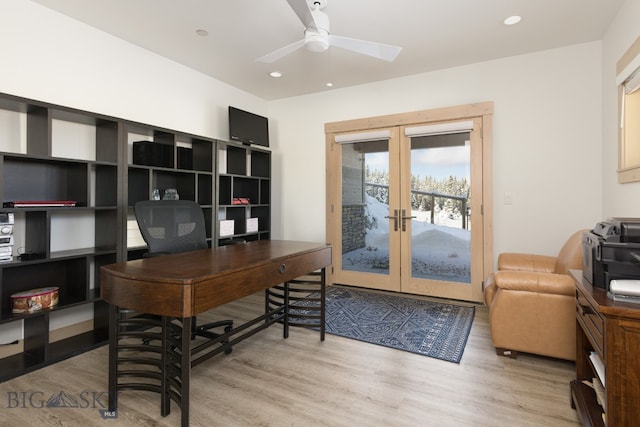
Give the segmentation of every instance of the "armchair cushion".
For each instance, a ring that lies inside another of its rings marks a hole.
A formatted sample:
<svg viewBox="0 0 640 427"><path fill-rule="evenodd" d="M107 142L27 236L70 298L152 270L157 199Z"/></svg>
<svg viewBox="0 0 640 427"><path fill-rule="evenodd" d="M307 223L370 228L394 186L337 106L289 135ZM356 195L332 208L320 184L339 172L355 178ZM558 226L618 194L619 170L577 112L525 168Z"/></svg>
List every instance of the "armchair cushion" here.
<svg viewBox="0 0 640 427"><path fill-rule="evenodd" d="M498 262L498 270L514 270L535 271L552 273L555 269L557 258L553 256L519 253L503 253L499 255Z"/></svg>
<svg viewBox="0 0 640 427"><path fill-rule="evenodd" d="M550 294L566 295L572 297L575 295L575 285L570 276L551 273L544 273L525 271L497 271L494 276L495 284L498 289L521 291Z"/></svg>

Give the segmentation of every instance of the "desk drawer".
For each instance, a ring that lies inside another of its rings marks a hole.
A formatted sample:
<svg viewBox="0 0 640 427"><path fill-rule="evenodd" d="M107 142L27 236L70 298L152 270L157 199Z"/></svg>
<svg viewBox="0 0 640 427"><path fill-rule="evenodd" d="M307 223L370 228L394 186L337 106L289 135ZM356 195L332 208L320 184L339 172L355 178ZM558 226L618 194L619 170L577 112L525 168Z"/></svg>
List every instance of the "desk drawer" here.
<svg viewBox="0 0 640 427"><path fill-rule="evenodd" d="M257 292L318 270L331 264L331 247L327 246L316 250L275 259L246 266L247 267L227 274L220 274L194 285L193 311L194 315L226 303L234 301Z"/></svg>
<svg viewBox="0 0 640 427"><path fill-rule="evenodd" d="M582 326L584 331L595 350L599 353L600 357L604 359L604 321L599 312L592 306L584 295L578 290L576 292L576 316L578 321Z"/></svg>

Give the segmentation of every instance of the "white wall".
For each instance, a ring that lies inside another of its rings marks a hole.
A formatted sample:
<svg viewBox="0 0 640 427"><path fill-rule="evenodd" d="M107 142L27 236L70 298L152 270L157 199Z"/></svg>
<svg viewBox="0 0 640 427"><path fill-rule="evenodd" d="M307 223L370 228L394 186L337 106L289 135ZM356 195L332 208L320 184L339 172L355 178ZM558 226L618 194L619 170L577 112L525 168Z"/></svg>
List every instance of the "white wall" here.
<svg viewBox="0 0 640 427"><path fill-rule="evenodd" d="M282 211L273 218L278 221L283 238L320 241L325 239L325 157L324 123L343 120L487 101L494 101L493 179L494 191L494 252L513 251L534 251L539 253L556 254L560 246L572 232L580 228L589 228L602 218L601 145L601 43L595 42L564 48L497 60L382 82L269 102L269 115L278 122L276 145L281 154L275 167L281 174L274 189ZM512 193L513 205L503 205L504 192Z"/></svg>
<svg viewBox="0 0 640 427"><path fill-rule="evenodd" d="M603 153L602 169L603 175L603 217L640 217L640 182L636 183L618 184L616 171L618 163L617 137L618 139L617 118L618 112L616 78L616 63L623 54L640 35L640 2L636 0L628 0L623 6L609 28L603 39L602 83L603 97L603 133L602 137Z"/></svg>
<svg viewBox="0 0 640 427"><path fill-rule="evenodd" d="M43 101L209 137L228 139L227 106L231 104L261 114L267 114L267 103L259 98L95 29L42 6L25 0L3 0L0 4L0 51L2 58L0 69L0 92Z"/></svg>

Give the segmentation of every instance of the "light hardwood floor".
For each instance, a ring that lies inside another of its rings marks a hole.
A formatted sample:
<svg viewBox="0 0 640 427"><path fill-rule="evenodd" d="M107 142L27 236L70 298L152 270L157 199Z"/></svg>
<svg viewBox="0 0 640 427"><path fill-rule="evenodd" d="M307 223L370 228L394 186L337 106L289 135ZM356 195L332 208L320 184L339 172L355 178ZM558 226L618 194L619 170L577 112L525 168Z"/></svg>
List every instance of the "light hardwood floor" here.
<svg viewBox="0 0 640 427"><path fill-rule="evenodd" d="M191 426L552 426L579 426L576 412L570 407L569 384L575 373L573 363L523 354L516 360L496 356L490 340L487 308L477 305L475 319L461 363L457 364L330 335L321 343L316 331L294 328L286 341L282 337L282 327L275 325L237 345L229 356L219 355L192 370ZM0 426L180 426L180 410L173 402L170 416L160 417L158 395L154 393L127 391L119 393L118 419L102 420L98 410L107 404L107 347L106 346L0 384ZM255 317L263 308L262 295L255 295L200 316L199 320L229 318L240 320ZM82 408L45 408L41 402L62 391L76 398Z"/></svg>

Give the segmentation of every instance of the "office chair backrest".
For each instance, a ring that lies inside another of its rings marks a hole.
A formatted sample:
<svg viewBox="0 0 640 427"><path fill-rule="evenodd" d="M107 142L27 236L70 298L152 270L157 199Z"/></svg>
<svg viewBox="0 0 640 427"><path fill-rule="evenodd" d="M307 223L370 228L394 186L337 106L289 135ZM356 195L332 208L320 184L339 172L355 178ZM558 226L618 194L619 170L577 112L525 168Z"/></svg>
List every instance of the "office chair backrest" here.
<svg viewBox="0 0 640 427"><path fill-rule="evenodd" d="M149 248L150 255L158 254L175 253L207 248L206 232L203 211L197 203L187 200L146 200L138 202L134 205L134 211L142 235Z"/></svg>

